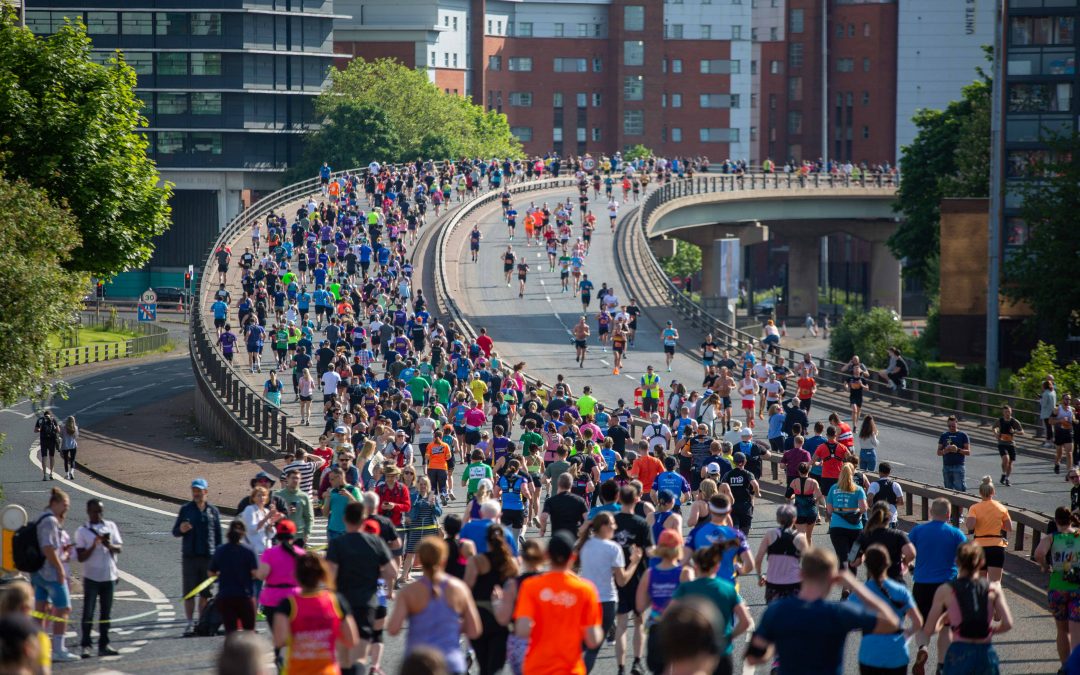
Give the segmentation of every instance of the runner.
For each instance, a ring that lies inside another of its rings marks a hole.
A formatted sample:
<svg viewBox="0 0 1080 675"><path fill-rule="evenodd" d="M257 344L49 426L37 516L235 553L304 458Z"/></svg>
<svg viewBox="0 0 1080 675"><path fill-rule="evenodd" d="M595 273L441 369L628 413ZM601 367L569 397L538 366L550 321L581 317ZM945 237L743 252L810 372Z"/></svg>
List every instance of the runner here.
<svg viewBox="0 0 1080 675"><path fill-rule="evenodd" d="M579 364L579 368L583 368L585 358L587 349L587 340L590 334L590 330L585 316L581 316L578 322L571 330L575 346L576 354L576 360Z"/></svg>
<svg viewBox="0 0 1080 675"><path fill-rule="evenodd" d="M1056 449L1054 469L1054 473L1060 473L1060 464L1063 456L1065 457L1069 471L1073 468L1073 427L1076 422L1075 414L1071 405L1071 394L1067 392L1061 397L1060 402L1050 419L1054 429L1054 444Z"/></svg>
<svg viewBox="0 0 1080 675"><path fill-rule="evenodd" d="M517 272L519 284L519 297L523 299L527 276L530 267L523 259L517 263Z"/></svg>
<svg viewBox="0 0 1080 675"><path fill-rule="evenodd" d="M1058 531L1050 536L1042 539L1034 554L1043 572L1050 572L1048 596L1050 612L1055 622L1057 635L1056 641L1058 656L1064 668L1075 646L1080 644L1080 579L1077 574L1077 568L1080 563L1080 530L1076 527L1075 515L1066 507L1058 507L1055 512L1054 521Z"/></svg>
<svg viewBox="0 0 1080 675"><path fill-rule="evenodd" d="M1010 485L1010 478L1016 457L1015 435L1024 435L1024 431L1020 423L1012 415L1012 408L1006 404L1002 409L1002 414L993 430L998 443L998 450L1001 457L1002 473L1000 483L1006 486Z"/></svg>
<svg viewBox="0 0 1080 675"><path fill-rule="evenodd" d="M912 593L920 614L925 618L929 617L938 587L955 579L957 575L957 551L966 541L965 535L957 528L949 524L950 504L946 498L935 498L930 505L931 520L912 529L909 538L918 553L918 563L914 568ZM951 642L951 631L947 629L938 630L938 626L924 623L925 638L917 640L920 646L913 668L913 673L924 673L928 654L926 645L934 633L938 632L937 649L938 660L937 672L941 672L945 656Z"/></svg>
<svg viewBox="0 0 1080 675"><path fill-rule="evenodd" d="M710 332L706 337L705 341L701 344L702 356L702 363L704 370L705 376L708 376L719 347L715 342L713 336Z"/></svg>
<svg viewBox="0 0 1080 675"><path fill-rule="evenodd" d="M584 274L577 286L578 292L580 292L580 296L582 305L582 313L588 313L588 307L591 301L591 297L594 286L593 282L589 279L587 274ZM575 255L575 260L580 260L580 257Z"/></svg>
<svg viewBox="0 0 1080 675"><path fill-rule="evenodd" d="M841 373L850 373L846 378L845 383L848 389L851 412L851 428L858 428L861 411L863 406L863 392L869 388L869 371L860 361L857 355L841 368Z"/></svg>
<svg viewBox="0 0 1080 675"><path fill-rule="evenodd" d="M511 283L511 277L516 261L516 255L511 246L507 246L507 248L503 255L503 261L504 273L507 287L510 287Z"/></svg>
<svg viewBox="0 0 1080 675"><path fill-rule="evenodd" d="M754 410L758 396L759 385L755 379L751 377L750 372L747 370L738 385L738 391L741 398L741 405L746 417L746 429L752 430L755 424L754 417Z"/></svg>
<svg viewBox="0 0 1080 675"><path fill-rule="evenodd" d="M478 257L482 235L479 229L479 223L474 225L474 226L470 234L470 243L471 259L473 263L478 262Z"/></svg>
<svg viewBox="0 0 1080 675"><path fill-rule="evenodd" d="M610 340L612 348L614 364L613 371L613 375L618 375L623 366L626 348L628 343L628 331L624 320L617 320L615 325L612 331Z"/></svg>
<svg viewBox="0 0 1080 675"><path fill-rule="evenodd" d="M666 328L662 331L661 338L668 372L671 372L671 364L674 357L677 341L679 338L679 333L673 326L673 322L669 320L666 324Z"/></svg>

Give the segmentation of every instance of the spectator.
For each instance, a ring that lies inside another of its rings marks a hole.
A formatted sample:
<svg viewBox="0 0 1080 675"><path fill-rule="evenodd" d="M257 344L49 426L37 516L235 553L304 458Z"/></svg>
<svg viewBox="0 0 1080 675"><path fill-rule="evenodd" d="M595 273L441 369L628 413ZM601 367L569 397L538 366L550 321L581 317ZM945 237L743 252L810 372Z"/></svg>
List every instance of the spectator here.
<svg viewBox="0 0 1080 675"><path fill-rule="evenodd" d="M184 595L188 595L208 578L211 557L216 548L221 545L221 520L219 510L207 502L208 484L205 479L197 478L191 482L192 500L181 507L172 530L173 536L182 538L182 588ZM195 598L184 599L184 606L187 625L184 633L185 637L195 635L194 626ZM207 586L200 591L199 612L201 617L212 594Z"/></svg>

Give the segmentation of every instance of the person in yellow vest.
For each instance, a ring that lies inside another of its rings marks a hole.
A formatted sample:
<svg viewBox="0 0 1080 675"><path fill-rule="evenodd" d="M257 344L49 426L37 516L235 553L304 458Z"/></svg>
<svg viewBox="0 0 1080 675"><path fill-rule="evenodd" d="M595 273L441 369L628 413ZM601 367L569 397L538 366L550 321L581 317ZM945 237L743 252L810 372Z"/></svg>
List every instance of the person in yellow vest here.
<svg viewBox="0 0 1080 675"><path fill-rule="evenodd" d="M646 372L640 379L640 383L642 402L642 411L647 414L657 412L659 407L659 398L660 394L659 385L660 381L654 370L653 366L649 365Z"/></svg>

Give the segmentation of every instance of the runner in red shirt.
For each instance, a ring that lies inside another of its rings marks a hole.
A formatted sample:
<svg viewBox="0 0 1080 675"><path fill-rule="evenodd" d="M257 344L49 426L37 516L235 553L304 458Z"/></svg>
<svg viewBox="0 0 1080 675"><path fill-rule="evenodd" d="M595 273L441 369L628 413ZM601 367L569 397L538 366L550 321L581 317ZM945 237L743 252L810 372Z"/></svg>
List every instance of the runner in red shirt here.
<svg viewBox="0 0 1080 675"><path fill-rule="evenodd" d="M812 405L812 399L816 391L816 382L814 378L804 375L797 380L797 396L799 400L799 407L808 414Z"/></svg>

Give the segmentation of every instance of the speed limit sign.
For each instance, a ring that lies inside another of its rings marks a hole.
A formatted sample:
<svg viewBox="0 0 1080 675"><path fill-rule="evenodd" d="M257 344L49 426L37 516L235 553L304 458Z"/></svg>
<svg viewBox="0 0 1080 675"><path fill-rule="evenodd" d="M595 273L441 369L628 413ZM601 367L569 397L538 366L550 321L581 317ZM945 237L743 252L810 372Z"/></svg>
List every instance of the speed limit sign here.
<svg viewBox="0 0 1080 675"><path fill-rule="evenodd" d="M590 157L588 157L583 160L582 165L584 170L590 172L594 170L596 166L596 160Z"/></svg>
<svg viewBox="0 0 1080 675"><path fill-rule="evenodd" d="M144 291L140 297L141 302L145 304L153 304L157 302L157 296L156 292L152 289L148 289Z"/></svg>

